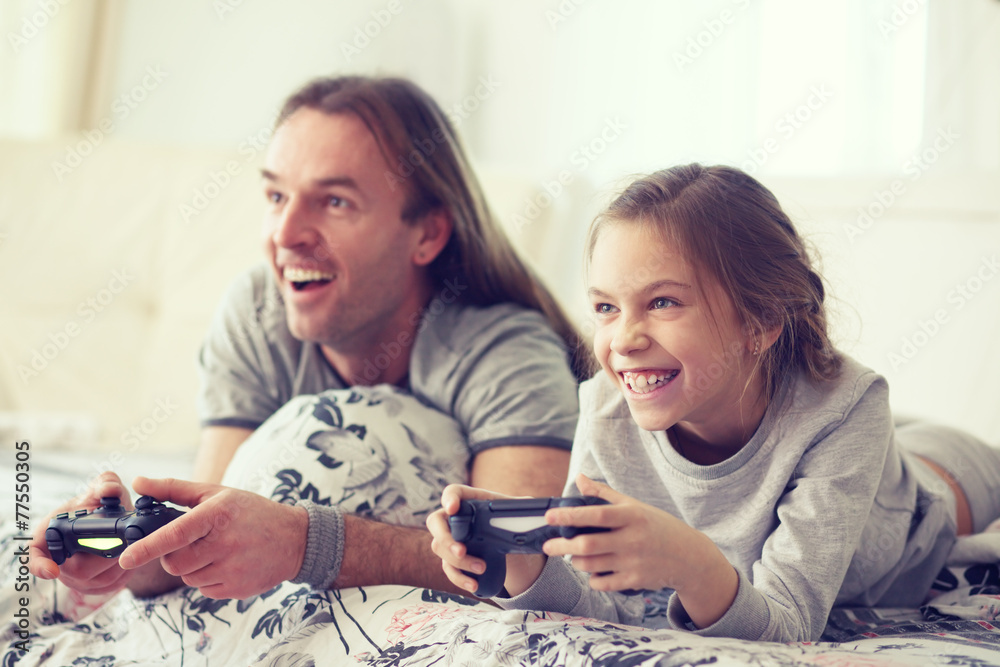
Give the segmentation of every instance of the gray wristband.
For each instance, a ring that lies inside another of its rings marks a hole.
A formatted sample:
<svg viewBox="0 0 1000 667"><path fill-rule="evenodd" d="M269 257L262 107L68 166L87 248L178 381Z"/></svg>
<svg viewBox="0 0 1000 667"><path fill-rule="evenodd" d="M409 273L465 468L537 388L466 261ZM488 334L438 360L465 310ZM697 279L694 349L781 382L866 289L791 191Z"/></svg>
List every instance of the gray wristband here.
<svg viewBox="0 0 1000 667"><path fill-rule="evenodd" d="M317 505L310 501L303 500L296 503L308 511L308 529L305 553L300 571L291 583L304 583L321 590L329 589L338 576L343 557L345 529L344 524L344 512L339 507Z"/></svg>

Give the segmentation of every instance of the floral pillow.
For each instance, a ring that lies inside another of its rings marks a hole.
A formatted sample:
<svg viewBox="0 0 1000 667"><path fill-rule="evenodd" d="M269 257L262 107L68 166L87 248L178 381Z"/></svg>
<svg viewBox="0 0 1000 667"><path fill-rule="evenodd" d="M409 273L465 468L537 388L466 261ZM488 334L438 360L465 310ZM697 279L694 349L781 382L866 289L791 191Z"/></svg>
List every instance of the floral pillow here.
<svg viewBox="0 0 1000 667"><path fill-rule="evenodd" d="M441 490L449 483L466 483L469 453L462 428L448 416L425 405L404 390L388 385L324 391L320 394L296 396L275 413L240 446L222 482L226 485L247 490L289 505L303 499L323 505L339 505L349 512L389 523L418 526L439 506Z"/></svg>

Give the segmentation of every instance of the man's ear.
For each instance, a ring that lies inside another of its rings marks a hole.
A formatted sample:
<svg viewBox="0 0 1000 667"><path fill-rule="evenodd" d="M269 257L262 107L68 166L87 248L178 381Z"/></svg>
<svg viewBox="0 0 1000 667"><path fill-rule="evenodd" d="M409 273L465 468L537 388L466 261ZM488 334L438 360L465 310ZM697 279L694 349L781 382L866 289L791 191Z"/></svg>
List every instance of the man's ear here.
<svg viewBox="0 0 1000 667"><path fill-rule="evenodd" d="M421 217L415 224L420 233L417 239L417 243L413 253L413 263L419 266L425 266L433 262L444 248L451 236L453 229L453 224L450 213L442 207L433 210Z"/></svg>

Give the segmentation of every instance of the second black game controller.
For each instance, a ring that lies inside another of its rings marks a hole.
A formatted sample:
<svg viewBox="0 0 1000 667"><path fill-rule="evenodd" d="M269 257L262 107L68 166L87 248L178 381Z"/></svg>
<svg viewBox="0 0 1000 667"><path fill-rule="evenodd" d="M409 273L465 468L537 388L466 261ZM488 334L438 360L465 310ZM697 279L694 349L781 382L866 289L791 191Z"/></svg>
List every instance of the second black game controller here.
<svg viewBox="0 0 1000 667"><path fill-rule="evenodd" d="M134 510L127 510L121 506L119 498L113 496L101 498L101 506L92 511L78 509L74 514L62 513L50 520L45 536L48 549L53 561L60 565L77 552L89 553L109 558L117 557L130 544L146 536L185 513L163 504L148 496L141 496L136 501Z"/></svg>
<svg viewBox="0 0 1000 667"><path fill-rule="evenodd" d="M594 527L552 526L545 523L544 514L550 508L607 504L606 500L592 496L563 497L495 500L463 500L457 513L448 518L453 539L466 543L467 553L486 561L486 571L481 575L465 572L479 581L475 596L486 598L495 596L502 590L506 575L506 553L542 553L542 546L547 540L557 537L571 538L584 533L604 532L609 529Z"/></svg>

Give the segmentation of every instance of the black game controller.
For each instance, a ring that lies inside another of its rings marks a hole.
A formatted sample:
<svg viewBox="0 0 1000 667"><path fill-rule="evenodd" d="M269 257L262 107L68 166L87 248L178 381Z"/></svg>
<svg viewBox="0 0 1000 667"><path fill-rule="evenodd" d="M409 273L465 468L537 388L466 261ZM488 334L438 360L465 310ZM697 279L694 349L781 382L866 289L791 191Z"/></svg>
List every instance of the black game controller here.
<svg viewBox="0 0 1000 667"><path fill-rule="evenodd" d="M61 565L66 559L79 551L110 558L116 557L130 544L146 536L185 513L163 504L148 496L141 496L136 501L134 511L128 511L121 506L119 497L102 497L100 507L92 511L77 510L72 517L69 513L61 513L51 520L45 534L48 549L53 561Z"/></svg>
<svg viewBox="0 0 1000 667"><path fill-rule="evenodd" d="M506 553L542 553L542 546L547 540L557 537L571 538L582 533L606 532L608 528L563 526L550 526L545 523L544 514L550 508L607 504L606 500L592 496L564 497L496 500L463 500L457 513L448 518L453 539L466 544L468 554L483 559L486 563L486 571L481 575L465 572L479 581L475 596L486 598L495 596L502 590L506 575Z"/></svg>

